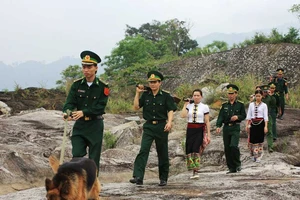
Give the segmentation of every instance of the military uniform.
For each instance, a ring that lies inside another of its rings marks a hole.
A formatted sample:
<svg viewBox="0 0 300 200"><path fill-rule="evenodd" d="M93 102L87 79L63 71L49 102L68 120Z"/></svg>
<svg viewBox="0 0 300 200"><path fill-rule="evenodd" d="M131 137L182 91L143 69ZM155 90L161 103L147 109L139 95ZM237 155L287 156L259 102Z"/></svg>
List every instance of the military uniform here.
<svg viewBox="0 0 300 200"><path fill-rule="evenodd" d="M272 120L272 129L273 137L273 141L277 140L277 131L276 122L276 118L278 111L278 107L280 106L279 101L279 96L278 92L274 92L273 94L270 94L270 96L274 97L276 101L275 106L273 103L270 107L270 113ZM269 84L270 89L271 88L274 88L275 90L276 86L273 83Z"/></svg>
<svg viewBox="0 0 300 200"><path fill-rule="evenodd" d="M143 126L143 132L140 150L135 160L134 165L133 175L134 179L131 179L130 182L139 184L142 184L142 180L144 179L144 175L149 153L153 140L155 141L158 158L159 175L159 179L165 183L167 182L169 170L168 143L168 132L165 132L164 129L168 115L168 111L175 111L177 107L172 96L168 93L160 89L156 95L153 95L152 91L145 91L141 96L139 100L139 107L142 108L143 106L143 117L146 121ZM148 81L156 78L159 80L163 80L163 76L158 72L155 71L148 73ZM136 178L141 182L136 182Z"/></svg>
<svg viewBox="0 0 300 200"><path fill-rule="evenodd" d="M273 152L273 119L271 113L272 108L276 107L276 101L275 97L271 96L267 94L266 96L263 96L262 101L263 102L267 105L268 111L268 131L266 135L268 146L268 148L269 152ZM269 85L263 85L262 88L263 92L267 92L269 89Z"/></svg>
<svg viewBox="0 0 300 200"><path fill-rule="evenodd" d="M236 172L240 170L241 166L239 145L240 131L240 122L246 118L246 114L245 110L244 103L237 100L235 100L232 105L229 101L224 103L223 103L217 119L216 126L218 128L222 127L222 124L224 124L223 131L223 136L224 148L227 165L229 172ZM228 93L234 92L238 92L238 87L231 84L227 86L228 89ZM237 121L231 121L230 118L235 115L238 117Z"/></svg>
<svg viewBox="0 0 300 200"><path fill-rule="evenodd" d="M86 78L81 78L83 79L76 80L72 85L66 101L63 108L63 112L66 114L67 110L74 111L83 111L84 116L77 120L74 125L71 139L72 145L72 153L73 157L84 157L87 153L87 146L88 148L88 157L94 160L99 170L99 166L101 150L102 146L103 132L104 127L103 123L103 119L102 115L105 114L105 109L108 99L109 92L108 85L103 82L97 78L95 78L90 86L88 84ZM94 58L95 58L99 61L93 52L86 51L82 56L82 65L88 65L95 62L87 62Z"/></svg>
<svg viewBox="0 0 300 200"><path fill-rule="evenodd" d="M281 120L284 113L285 105L285 94L289 93L288 92L287 81L284 77L280 78L276 77L273 81L274 85L276 86L276 90L279 94L279 101L281 113L281 116L278 117L281 118ZM278 74L284 75L283 74L284 69L279 69L277 70Z"/></svg>

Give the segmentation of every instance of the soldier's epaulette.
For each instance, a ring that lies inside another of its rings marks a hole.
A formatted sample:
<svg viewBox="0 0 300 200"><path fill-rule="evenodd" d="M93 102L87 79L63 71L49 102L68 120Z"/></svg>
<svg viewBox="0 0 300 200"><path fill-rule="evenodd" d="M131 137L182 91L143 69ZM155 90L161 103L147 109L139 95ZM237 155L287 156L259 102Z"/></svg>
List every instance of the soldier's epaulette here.
<svg viewBox="0 0 300 200"><path fill-rule="evenodd" d="M99 78L98 79L99 81L105 85L108 86L108 84L109 83L105 82Z"/></svg>
<svg viewBox="0 0 300 200"><path fill-rule="evenodd" d="M227 103L227 101L225 102L223 102L222 105Z"/></svg>
<svg viewBox="0 0 300 200"><path fill-rule="evenodd" d="M283 77L283 80L287 81L287 78Z"/></svg>
<svg viewBox="0 0 300 200"><path fill-rule="evenodd" d="M73 81L76 82L81 81L85 78L84 77L80 78Z"/></svg>
<svg viewBox="0 0 300 200"><path fill-rule="evenodd" d="M239 100L236 101L239 102L243 104L245 103Z"/></svg>
<svg viewBox="0 0 300 200"><path fill-rule="evenodd" d="M162 89L163 92L170 93L169 91L163 90Z"/></svg>

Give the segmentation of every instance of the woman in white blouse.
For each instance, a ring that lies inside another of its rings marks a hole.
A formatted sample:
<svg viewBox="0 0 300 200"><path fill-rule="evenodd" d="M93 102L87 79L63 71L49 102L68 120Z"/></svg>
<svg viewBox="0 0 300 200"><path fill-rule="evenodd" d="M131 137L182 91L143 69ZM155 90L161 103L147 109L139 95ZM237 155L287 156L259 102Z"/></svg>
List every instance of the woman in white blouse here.
<svg viewBox="0 0 300 200"><path fill-rule="evenodd" d="M248 133L248 142L250 150L250 154L255 162L260 162L263 155L263 147L264 137L268 130L267 126L268 122L268 110L267 106L263 101L262 103L262 98L263 94L261 90L257 90L256 92L255 90L255 101L250 103L249 106L246 119L247 121L246 129Z"/></svg>
<svg viewBox="0 0 300 200"><path fill-rule="evenodd" d="M181 118L187 118L188 121L186 135L186 162L188 170L193 170L193 176L190 178L198 178L198 172L200 165L200 151L202 151L205 145L210 144L210 130L209 113L209 109L208 105L201 103L202 95L202 91L199 89L195 89L192 94L193 96L193 101L189 101L185 102L181 112ZM207 130L207 134L206 136L205 130Z"/></svg>

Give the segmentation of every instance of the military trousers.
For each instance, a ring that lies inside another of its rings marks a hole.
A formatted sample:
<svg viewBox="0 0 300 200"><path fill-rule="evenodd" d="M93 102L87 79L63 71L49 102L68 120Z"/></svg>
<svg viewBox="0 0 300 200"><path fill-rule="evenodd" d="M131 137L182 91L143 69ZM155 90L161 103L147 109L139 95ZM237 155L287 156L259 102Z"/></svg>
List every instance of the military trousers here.
<svg viewBox="0 0 300 200"><path fill-rule="evenodd" d="M146 122L143 126L143 132L140 150L135 160L134 164L133 177L138 177L142 179L143 180L144 178L145 170L149 155L151 146L153 142L154 140L155 142L158 159L159 175L159 179L167 181L169 172L169 167L168 144L168 132L164 132L164 128L166 123L152 124Z"/></svg>
<svg viewBox="0 0 300 200"><path fill-rule="evenodd" d="M271 110L272 124L272 129L273 139L277 139L277 134L276 119L276 111L275 110Z"/></svg>
<svg viewBox="0 0 300 200"><path fill-rule="evenodd" d="M281 113L281 116L283 116L285 108L285 98L284 93L280 93L279 97L279 101Z"/></svg>
<svg viewBox="0 0 300 200"><path fill-rule="evenodd" d="M73 129L73 133L71 138L72 148L72 153L73 157L84 157L87 153L87 149L88 147L88 158L89 158L95 161L99 174L100 163L100 159L102 146L103 134L104 125L103 120L99 120L83 121L78 120L74 125Z"/></svg>
<svg viewBox="0 0 300 200"><path fill-rule="evenodd" d="M240 151L238 145L239 145L240 133L240 125L238 124L236 124L232 126L224 125L223 130L223 138L225 155L227 166L230 171L237 171L237 169L241 167L240 155Z"/></svg>
<svg viewBox="0 0 300 200"><path fill-rule="evenodd" d="M272 125L273 123L272 122L273 120L271 115L269 113L268 118L268 123L267 128L268 126L268 131L266 135L266 137L268 145L268 149L269 151L273 149L273 138Z"/></svg>

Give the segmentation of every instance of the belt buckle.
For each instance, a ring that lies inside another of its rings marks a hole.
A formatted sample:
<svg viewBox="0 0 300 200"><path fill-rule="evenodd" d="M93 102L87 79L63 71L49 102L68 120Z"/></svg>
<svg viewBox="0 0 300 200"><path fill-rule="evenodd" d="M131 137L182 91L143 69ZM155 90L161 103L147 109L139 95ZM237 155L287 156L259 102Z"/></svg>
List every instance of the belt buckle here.
<svg viewBox="0 0 300 200"><path fill-rule="evenodd" d="M152 121L152 124L158 124L158 121Z"/></svg>
<svg viewBox="0 0 300 200"><path fill-rule="evenodd" d="M85 116L84 119L85 121L89 121L90 119L90 117Z"/></svg>

